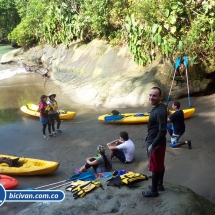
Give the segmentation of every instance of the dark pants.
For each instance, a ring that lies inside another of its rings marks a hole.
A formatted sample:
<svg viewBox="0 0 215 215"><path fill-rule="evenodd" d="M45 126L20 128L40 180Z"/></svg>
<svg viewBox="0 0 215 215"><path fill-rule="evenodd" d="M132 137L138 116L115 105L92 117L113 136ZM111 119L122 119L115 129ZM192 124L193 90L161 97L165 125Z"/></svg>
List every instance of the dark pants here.
<svg viewBox="0 0 215 215"><path fill-rule="evenodd" d="M119 149L117 150L113 150L113 155L118 158L121 162L125 163L126 162L124 153L120 150Z"/></svg>
<svg viewBox="0 0 215 215"><path fill-rule="evenodd" d="M157 188L158 186L162 186L163 184L163 179L165 170L165 166L162 172L152 172L152 192L156 192L158 191Z"/></svg>
<svg viewBox="0 0 215 215"><path fill-rule="evenodd" d="M178 142L180 138L183 134L183 133L179 135L174 135L174 129L172 125L171 124L167 124L167 125L166 127L171 137L171 142L170 146L173 148L176 148L182 146L180 145L185 145L185 142Z"/></svg>
<svg viewBox="0 0 215 215"><path fill-rule="evenodd" d="M86 169L90 169L88 168L93 167L93 168L96 173L96 170L99 165L91 165L87 163L86 162L85 167ZM97 159L95 158L91 158L90 160L91 162Z"/></svg>
<svg viewBox="0 0 215 215"><path fill-rule="evenodd" d="M43 126L43 130L42 128L43 135L46 135L46 131L45 133L46 129L46 128L48 124L48 130L50 135L51 133L51 125L49 121L48 122L47 124L42 124Z"/></svg>
<svg viewBox="0 0 215 215"><path fill-rule="evenodd" d="M113 155L119 159L122 163L127 163L128 164L132 162L133 161L130 162L126 161L126 160L123 150L117 149L118 150L113 150ZM117 145L123 144L121 142L117 142L116 146Z"/></svg>
<svg viewBox="0 0 215 215"><path fill-rule="evenodd" d="M57 122L57 129L61 128L60 127L61 121L58 113L54 113L56 114L50 114L50 120L52 128L52 131L55 132L55 119Z"/></svg>
<svg viewBox="0 0 215 215"><path fill-rule="evenodd" d="M173 133L173 129L172 124L167 124L167 126L166 127L168 132L171 137Z"/></svg>

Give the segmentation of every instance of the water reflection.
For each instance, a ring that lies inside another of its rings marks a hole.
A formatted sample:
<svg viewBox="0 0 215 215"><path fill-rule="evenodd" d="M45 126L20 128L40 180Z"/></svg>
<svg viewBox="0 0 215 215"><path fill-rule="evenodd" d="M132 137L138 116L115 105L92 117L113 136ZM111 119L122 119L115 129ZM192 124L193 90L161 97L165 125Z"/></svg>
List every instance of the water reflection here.
<svg viewBox="0 0 215 215"><path fill-rule="evenodd" d="M19 110L18 108L9 108L7 109L0 109L0 125L1 125L5 124L9 122L13 122L20 121L18 114Z"/></svg>

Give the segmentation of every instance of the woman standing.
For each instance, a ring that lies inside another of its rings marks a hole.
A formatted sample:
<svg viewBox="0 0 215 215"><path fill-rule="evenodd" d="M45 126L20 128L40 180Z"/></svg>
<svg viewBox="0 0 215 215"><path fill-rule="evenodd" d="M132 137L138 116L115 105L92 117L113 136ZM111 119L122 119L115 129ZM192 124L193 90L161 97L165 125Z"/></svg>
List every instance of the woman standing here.
<svg viewBox="0 0 215 215"><path fill-rule="evenodd" d="M47 97L46 95L42 95L41 98L41 100L39 104L40 118L40 122L42 123L43 127L42 131L43 133L44 139L50 140L49 139L49 138L50 137L46 137L46 128L48 124L48 126L49 136L52 136L51 131L51 124L50 124L48 115L45 110L46 110L47 106L48 106L46 102L47 101Z"/></svg>
<svg viewBox="0 0 215 215"><path fill-rule="evenodd" d="M61 121L59 115L60 113L57 101L55 98L56 96L56 94L52 93L49 94L49 99L50 99L47 104L48 104L49 108L50 108L49 115L51 123L53 134L55 136L56 136L55 127L55 119L57 122L57 132L61 133L63 132L59 129L60 127Z"/></svg>

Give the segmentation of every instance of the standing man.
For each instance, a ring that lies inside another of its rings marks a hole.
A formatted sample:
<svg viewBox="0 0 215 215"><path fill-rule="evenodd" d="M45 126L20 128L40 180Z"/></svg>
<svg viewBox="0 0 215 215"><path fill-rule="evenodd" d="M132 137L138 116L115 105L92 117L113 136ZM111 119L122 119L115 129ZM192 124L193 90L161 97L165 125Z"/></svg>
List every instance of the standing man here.
<svg viewBox="0 0 215 215"><path fill-rule="evenodd" d="M149 165L148 170L152 172L152 186L149 186L150 190L148 191L143 191L142 193L144 197L158 197L159 195L158 191L164 191L163 182L164 173L165 171L164 162L166 146L166 132L167 116L167 112L166 107L165 105L161 103L161 93L162 95L161 89L157 87L154 87L150 89L149 97L149 101L153 108L151 109L148 125L148 131L146 139L146 142L147 152L149 160Z"/></svg>
<svg viewBox="0 0 215 215"><path fill-rule="evenodd" d="M49 100L47 104L48 104L49 108L49 115L51 123L53 134L53 136L56 136L55 127L55 119L57 122L57 132L61 133L63 132L59 129L60 127L61 121L59 116L60 112L57 101L55 98L56 96L57 95L53 93L49 93Z"/></svg>
<svg viewBox="0 0 215 215"><path fill-rule="evenodd" d="M180 138L184 133L185 131L184 114L182 110L180 108L180 102L178 101L174 101L172 104L172 108L175 112L167 118L167 122L172 122L172 124L167 124L167 129L171 137L171 141L170 146L174 148L179 147L179 146L187 144L188 145L188 149L191 149L191 141L189 140L187 140L183 142L178 142Z"/></svg>

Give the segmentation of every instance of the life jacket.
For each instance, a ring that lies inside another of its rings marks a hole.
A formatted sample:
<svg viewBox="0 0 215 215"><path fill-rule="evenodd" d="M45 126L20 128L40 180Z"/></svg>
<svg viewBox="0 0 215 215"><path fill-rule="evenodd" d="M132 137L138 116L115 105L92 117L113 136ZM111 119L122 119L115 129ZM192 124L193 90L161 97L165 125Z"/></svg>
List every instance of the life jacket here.
<svg viewBox="0 0 215 215"><path fill-rule="evenodd" d="M127 173L116 177L112 177L111 179L107 180L107 186L118 186L119 188L124 184L130 186L128 187L134 186L134 182L136 182L140 180L148 180L148 176L144 175L145 174L135 173L130 171L130 172Z"/></svg>
<svg viewBox="0 0 215 215"><path fill-rule="evenodd" d="M44 103L40 101L38 111L39 113L40 111L40 115L44 117L45 117L46 113L47 115L46 111L47 105L48 107L47 103ZM44 110L44 111L43 112L43 110Z"/></svg>
<svg viewBox="0 0 215 215"><path fill-rule="evenodd" d="M100 182L96 181L85 181L77 180L76 182L72 182L67 188L66 186L66 191L69 191L73 193L74 200L75 199L76 199L80 197L81 198L83 197L88 193L94 189L100 187L103 189L103 188Z"/></svg>
<svg viewBox="0 0 215 215"><path fill-rule="evenodd" d="M49 114L51 111L56 112L58 112L55 110L58 110L58 105L56 100L54 98L54 102L50 101L48 102L48 106L46 107L45 112Z"/></svg>

